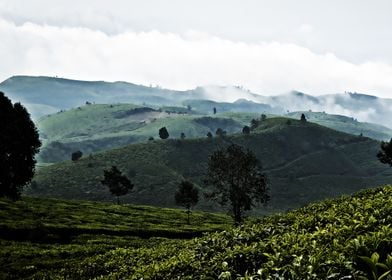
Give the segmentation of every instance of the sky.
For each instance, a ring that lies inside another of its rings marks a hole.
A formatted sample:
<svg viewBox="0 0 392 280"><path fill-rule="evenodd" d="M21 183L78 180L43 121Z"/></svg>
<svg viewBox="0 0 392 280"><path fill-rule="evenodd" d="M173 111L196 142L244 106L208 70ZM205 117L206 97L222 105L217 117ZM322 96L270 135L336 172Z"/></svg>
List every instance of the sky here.
<svg viewBox="0 0 392 280"><path fill-rule="evenodd" d="M146 85L158 85L162 87L181 90L210 85L230 85L241 86L261 95L274 95L296 90L315 95L338 93L346 91L363 93L392 98L392 1L388 0L237 0L135 0L122 1L82 0L76 1L50 0L0 0L0 82L14 75L43 75L85 80L126 81Z"/></svg>

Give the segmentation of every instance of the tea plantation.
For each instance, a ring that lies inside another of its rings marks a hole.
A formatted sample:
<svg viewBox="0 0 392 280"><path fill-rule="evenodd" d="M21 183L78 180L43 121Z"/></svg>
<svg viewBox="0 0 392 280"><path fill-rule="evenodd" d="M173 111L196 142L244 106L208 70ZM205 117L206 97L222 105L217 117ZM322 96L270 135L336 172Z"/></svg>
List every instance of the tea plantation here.
<svg viewBox="0 0 392 280"><path fill-rule="evenodd" d="M137 248L145 246L151 248L163 242L167 244L178 244L179 240L200 236L205 232L223 230L229 228L232 220L226 215L201 212L196 211L191 214L191 225L186 224L186 212L180 209L173 209L144 206L120 205L82 201L71 201L52 199L41 199L24 197L19 201L15 202L5 199L0 199L0 279L23 279L27 278L41 279L51 275L61 278L63 271L70 271L74 268L79 266L82 261L97 255L102 255L118 248Z"/></svg>
<svg viewBox="0 0 392 280"><path fill-rule="evenodd" d="M391 279L392 263L392 185L360 192L354 195L312 204L294 211L251 221L240 227L228 229L190 240L158 239L138 239L128 236L112 238L97 235L92 241L87 235L80 235L69 244L50 244L8 241L2 241L1 262L6 265L1 276L11 276L3 272L16 273L17 278L30 277L52 279L240 279ZM10 266L17 260L20 264L18 268Z"/></svg>

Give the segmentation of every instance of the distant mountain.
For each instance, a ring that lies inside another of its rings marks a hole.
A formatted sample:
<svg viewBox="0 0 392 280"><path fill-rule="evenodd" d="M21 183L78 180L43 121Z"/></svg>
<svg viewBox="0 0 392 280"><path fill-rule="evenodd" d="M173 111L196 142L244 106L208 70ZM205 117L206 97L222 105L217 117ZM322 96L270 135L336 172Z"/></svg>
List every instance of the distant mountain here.
<svg viewBox="0 0 392 280"><path fill-rule="evenodd" d="M110 193L100 183L105 168L115 165L135 183L135 192L125 196L123 200L132 203L149 204L163 206L174 206L173 196L179 182L185 178L194 182L204 191L206 190L202 180L206 170L208 157L215 149L234 143L253 150L261 162L270 180L272 200L268 208L260 211L279 211L298 207L311 201L353 192L360 189L392 182L392 169L380 163L375 155L379 149L379 142L366 137L355 136L339 132L311 123L303 123L298 120L283 118L266 118L251 135L233 134L223 138L215 137L209 140L207 137L181 140L175 139L148 141L144 143L134 144L85 157L76 162L67 161L39 168L35 179L34 188L27 189L26 193L36 196L96 200L112 200ZM199 208L210 209L213 205L203 200Z"/></svg>
<svg viewBox="0 0 392 280"><path fill-rule="evenodd" d="M88 102L108 104L113 103L129 103L154 106L166 106L173 105L177 106L192 105L204 112L212 109L207 106L212 106L215 101L223 104L219 105L223 111L238 111L280 114L295 111L317 111L347 116L362 121L380 124L392 128L392 99L379 98L374 96L356 93L348 93L313 96L296 91L276 96L263 96L240 87L230 86L218 86L198 87L192 90L180 91L145 86L124 82L82 81L58 78L48 77L14 76L0 83L0 91L3 91L15 101L22 101L36 119L44 115L49 114L65 109L75 108Z"/></svg>

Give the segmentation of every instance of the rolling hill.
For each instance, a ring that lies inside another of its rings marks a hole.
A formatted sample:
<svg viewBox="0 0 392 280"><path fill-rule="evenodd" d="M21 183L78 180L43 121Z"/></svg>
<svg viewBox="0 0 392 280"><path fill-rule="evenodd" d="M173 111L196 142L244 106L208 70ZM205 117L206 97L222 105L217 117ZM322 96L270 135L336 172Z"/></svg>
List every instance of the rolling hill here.
<svg viewBox="0 0 392 280"><path fill-rule="evenodd" d="M129 104L93 104L81 106L67 111L60 112L43 117L37 122L41 138L44 144L38 157L39 163L48 163L68 160L72 152L79 150L86 154L93 153L134 143L146 142L149 137L159 138L158 131L160 127L167 126L171 138L178 139L183 131L187 138L204 137L209 131L214 135L217 128L222 128L230 134L240 132L244 125L249 125L251 120L260 118L259 113L245 112L219 112L215 115L211 114L201 113L197 104L208 104L204 109L215 107L216 103L207 103L199 101L190 108L170 106L158 107L151 107ZM293 112L286 115L291 118L299 119L302 113L311 121L333 129L356 135L361 135L379 140L389 140L392 135L392 130L379 125L359 122L352 118L338 115L331 115L324 113L310 112Z"/></svg>
<svg viewBox="0 0 392 280"><path fill-rule="evenodd" d="M193 181L203 190L202 178L205 173L208 155L218 148L233 143L239 144L252 150L260 160L270 180L270 184L272 200L267 207L258 209L264 213L285 210L298 207L309 202L346 193L351 193L361 189L390 182L392 178L392 170L378 162L376 155L379 148L379 142L365 137L355 136L335 131L316 124L281 118L270 118L260 124L258 128L249 135L236 134L224 137L185 139L158 140L145 143L134 144L87 156L76 162L67 161L39 168L34 180L33 187L26 190L27 194L40 197L75 198L93 200L113 200L108 191L100 182L103 177L103 170L115 165L136 184L134 192L125 196L123 200L130 203L169 206L175 205L173 196L179 182L184 178ZM199 209L218 209L214 205L204 200L199 204Z"/></svg>
<svg viewBox="0 0 392 280"><path fill-rule="evenodd" d="M282 114L295 111L306 111L310 110L349 116L359 120L374 123L392 128L392 99L380 98L371 95L349 92L315 96L296 91L276 96L265 96L257 94L238 86L208 86L182 91L171 90L158 87L145 86L124 82L82 81L51 77L14 76L0 83L0 91L4 92L14 101L19 101L24 103L35 119L47 114L51 114L66 109L75 108L88 102L97 104L132 103L145 106L170 106L193 105L202 112L210 112L212 103L221 112L228 111Z"/></svg>

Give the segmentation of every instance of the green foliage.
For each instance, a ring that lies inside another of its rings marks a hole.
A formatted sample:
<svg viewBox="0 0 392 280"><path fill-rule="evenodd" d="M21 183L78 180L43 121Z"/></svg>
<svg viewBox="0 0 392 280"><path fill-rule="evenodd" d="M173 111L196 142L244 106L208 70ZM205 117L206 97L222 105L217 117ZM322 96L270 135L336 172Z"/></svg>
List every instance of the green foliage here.
<svg viewBox="0 0 392 280"><path fill-rule="evenodd" d="M191 207L192 207L198 203L199 199L199 192L198 190L191 182L187 181L182 181L179 186L177 191L175 194L175 200L177 205L181 205L187 209L187 222L189 225L190 221L190 211Z"/></svg>
<svg viewBox="0 0 392 280"><path fill-rule="evenodd" d="M369 265L377 268L376 278L371 277L366 279L388 279L389 275L383 276L389 270L383 270L390 265L391 259L388 255L392 250L392 216L392 185L362 192L353 196L319 202L285 214L276 215L247 223L242 226L211 234L188 241L155 243L153 247L146 244L136 248L118 248L86 257L82 261L65 270L61 270L63 274L48 274L53 277L81 278L126 279L280 279L360 279L369 276L367 266L360 263L362 256L371 256Z"/></svg>
<svg viewBox="0 0 392 280"><path fill-rule="evenodd" d="M35 155L39 150L41 143L39 139L38 132L27 111L20 103L13 104L9 98L5 96L3 92L0 92L0 197L4 196L13 199L18 199L22 191L24 186L30 182L34 174L35 168Z"/></svg>
<svg viewBox="0 0 392 280"><path fill-rule="evenodd" d="M0 199L0 279L86 279L120 270L114 260L104 257L108 253L114 257L115 253L129 249L135 249L135 253L143 248L161 248L167 246L180 246L184 243L183 239L199 236L204 232L228 229L230 222L230 217L220 214L193 211L193 224L189 225L183 222L186 218L186 214L179 209L159 208L147 206L123 205L82 201L71 201L51 199L42 199L23 197L19 201L13 202L6 199Z"/></svg>
<svg viewBox="0 0 392 280"><path fill-rule="evenodd" d="M166 128L167 127L163 127L159 129L159 135L161 139L167 139L169 136L169 134Z"/></svg>
<svg viewBox="0 0 392 280"><path fill-rule="evenodd" d="M248 126L244 126L242 130L242 133L246 135L250 134L250 127Z"/></svg>
<svg viewBox="0 0 392 280"><path fill-rule="evenodd" d="M377 155L377 156L380 161L381 162L385 164L390 164L388 165L392 166L392 137L391 140L388 142L381 141L381 150Z"/></svg>
<svg viewBox="0 0 392 280"><path fill-rule="evenodd" d="M83 153L80 151L75 151L77 152L73 152L71 155L71 159L72 161L76 161L80 159L82 157Z"/></svg>
<svg viewBox="0 0 392 280"><path fill-rule="evenodd" d="M102 184L107 186L112 194L116 196L117 196L117 201L119 204L119 196L122 196L127 194L134 186L130 181L124 174L123 176L121 172L116 166L112 166L110 170L104 170L104 178L101 182Z"/></svg>
<svg viewBox="0 0 392 280"><path fill-rule="evenodd" d="M254 153L249 150L244 151L242 147L234 144L224 149L217 150L213 154L209 156L207 173L205 183L213 187L213 191L206 196L211 199L215 200L223 206L229 202L235 223L240 224L243 219L244 211L248 211L255 206L255 202L265 203L270 199L268 194L267 181L265 176L261 171L261 166Z"/></svg>

